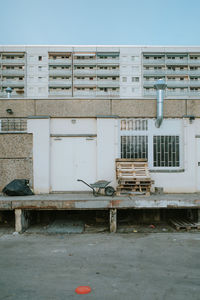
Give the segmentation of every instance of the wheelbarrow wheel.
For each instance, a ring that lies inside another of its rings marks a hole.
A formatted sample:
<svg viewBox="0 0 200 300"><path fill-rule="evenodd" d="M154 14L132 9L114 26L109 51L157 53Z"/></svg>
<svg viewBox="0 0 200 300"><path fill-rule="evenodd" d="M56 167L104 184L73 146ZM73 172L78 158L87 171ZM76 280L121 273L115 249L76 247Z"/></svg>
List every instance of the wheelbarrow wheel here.
<svg viewBox="0 0 200 300"><path fill-rule="evenodd" d="M108 196L113 196L114 192L115 194L115 189L111 186L107 186L105 189L105 195Z"/></svg>

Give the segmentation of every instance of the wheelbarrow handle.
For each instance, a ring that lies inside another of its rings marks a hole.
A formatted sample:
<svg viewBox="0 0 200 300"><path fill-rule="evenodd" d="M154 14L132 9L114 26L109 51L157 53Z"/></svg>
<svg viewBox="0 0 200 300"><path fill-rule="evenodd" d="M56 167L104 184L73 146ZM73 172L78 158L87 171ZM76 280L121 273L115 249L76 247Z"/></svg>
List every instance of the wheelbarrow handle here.
<svg viewBox="0 0 200 300"><path fill-rule="evenodd" d="M92 189L94 190L90 185L83 180L79 179L77 179L77 181L82 182Z"/></svg>

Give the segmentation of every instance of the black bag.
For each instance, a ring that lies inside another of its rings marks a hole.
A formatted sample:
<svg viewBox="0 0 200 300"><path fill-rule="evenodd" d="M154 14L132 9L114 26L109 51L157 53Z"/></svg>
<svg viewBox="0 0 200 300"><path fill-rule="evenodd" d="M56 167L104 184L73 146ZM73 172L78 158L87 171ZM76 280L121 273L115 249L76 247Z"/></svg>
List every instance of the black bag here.
<svg viewBox="0 0 200 300"><path fill-rule="evenodd" d="M29 184L29 180L23 179L15 179L5 186L2 191L3 193L9 196L21 196L30 195L34 195L34 194L31 190L28 185Z"/></svg>

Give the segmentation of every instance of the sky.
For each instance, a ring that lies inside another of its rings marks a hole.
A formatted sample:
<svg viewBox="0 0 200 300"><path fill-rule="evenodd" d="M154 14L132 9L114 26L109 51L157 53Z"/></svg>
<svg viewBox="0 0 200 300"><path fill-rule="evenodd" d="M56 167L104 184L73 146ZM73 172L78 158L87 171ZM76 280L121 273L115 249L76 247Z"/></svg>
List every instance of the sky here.
<svg viewBox="0 0 200 300"><path fill-rule="evenodd" d="M54 45L64 45L68 44L73 45L170 45L193 45L200 46L200 0L93 0L0 0L0 44L3 45Z"/></svg>

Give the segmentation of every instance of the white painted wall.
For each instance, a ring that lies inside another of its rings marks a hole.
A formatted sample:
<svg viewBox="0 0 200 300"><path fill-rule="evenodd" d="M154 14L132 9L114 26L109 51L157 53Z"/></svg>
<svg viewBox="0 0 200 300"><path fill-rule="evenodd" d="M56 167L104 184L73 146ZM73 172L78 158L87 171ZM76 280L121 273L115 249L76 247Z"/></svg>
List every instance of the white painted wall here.
<svg viewBox="0 0 200 300"><path fill-rule="evenodd" d="M117 158L118 152L118 119L110 118L111 119L99 118L97 120L97 179L100 180L105 180L112 181L111 184L112 186L116 186L115 169L115 158Z"/></svg>
<svg viewBox="0 0 200 300"><path fill-rule="evenodd" d="M51 134L96 134L97 131L96 126L96 119L94 118L89 119L71 118L66 118L62 119L51 119L51 128L50 130Z"/></svg>
<svg viewBox="0 0 200 300"><path fill-rule="evenodd" d="M35 118L31 119L28 119L28 127L27 132L33 134L33 183L34 193L38 194L43 193L49 193L50 187L50 131L50 119L48 118L40 119L42 118Z"/></svg>
<svg viewBox="0 0 200 300"><path fill-rule="evenodd" d="M96 154L93 155L96 161L94 170L94 180L106 180L111 181L111 185L116 186L115 160L120 154L119 120L114 118L81 119L73 119L77 121L72 123L72 119L47 119L35 118L28 120L28 132L33 134L33 168L34 176L33 184L35 193L48 193L50 190L50 150L50 134L78 134L97 134L96 142ZM160 129L155 128L153 119L149 121L149 125L154 134L167 134L180 132L181 136L181 161L180 170L184 169L184 172L171 173L167 172L163 173L151 173L152 180L155 180L155 186L164 188L164 192L171 193L187 193L200 191L200 165L198 168L198 161L200 161L200 138L196 137L200 135L200 119L195 119L191 125L188 119L165 119ZM152 152L152 143L149 147L149 151ZM150 170L154 167L149 163ZM80 190L79 187L75 187L74 190ZM72 137L71 142L73 146L73 138ZM71 172L66 169L66 172Z"/></svg>
<svg viewBox="0 0 200 300"><path fill-rule="evenodd" d="M185 121L179 120L179 122L183 122L183 144L181 150L183 154L182 167L185 171L180 173L151 173L152 180L155 180L155 186L164 188L164 192L171 193L188 193L195 192L200 190L200 176L197 183L197 175L196 177L197 169L196 140L195 135L200 134L200 120L195 120L191 125L188 119L183 120Z"/></svg>

